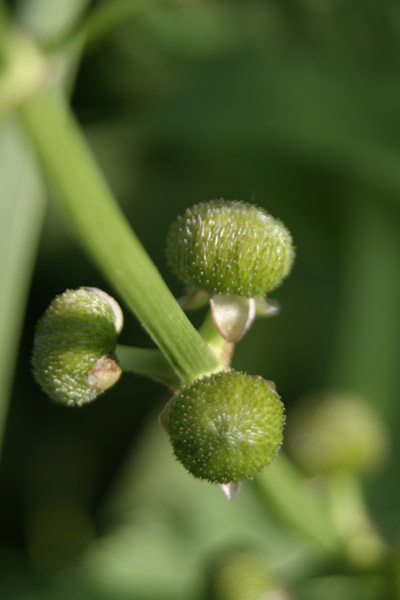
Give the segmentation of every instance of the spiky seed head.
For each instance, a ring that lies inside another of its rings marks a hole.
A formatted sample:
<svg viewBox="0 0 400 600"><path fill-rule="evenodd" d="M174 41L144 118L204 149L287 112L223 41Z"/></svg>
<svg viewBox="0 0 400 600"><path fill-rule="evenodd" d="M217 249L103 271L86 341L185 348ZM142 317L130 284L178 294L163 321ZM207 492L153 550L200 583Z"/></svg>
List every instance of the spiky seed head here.
<svg viewBox="0 0 400 600"><path fill-rule="evenodd" d="M172 271L186 286L189 291L204 289L211 295L218 294L236 295L249 298L260 296L277 287L289 273L294 259L294 250L290 233L283 224L261 209L253 205L239 201L228 201L221 199L204 203L200 203L190 208L172 224L167 237L167 258Z"/></svg>
<svg viewBox="0 0 400 600"><path fill-rule="evenodd" d="M349 393L326 392L305 398L292 413L288 421L287 441L288 447L293 457L308 475L314 476L319 473L337 470L363 471L371 469L379 465L388 453L388 436L382 422L370 404L364 399Z"/></svg>
<svg viewBox="0 0 400 600"><path fill-rule="evenodd" d="M231 370L217 373L196 380L192 385L182 388L170 404L164 414L163 420L170 437L175 456L195 477L222 484L241 481L246 478L251 478L273 461L282 441L284 418L283 406L277 394L264 379Z"/></svg>
<svg viewBox="0 0 400 600"><path fill-rule="evenodd" d="M122 312L115 300L109 301L108 295L95 288L81 288L76 290L68 290L54 299L39 321L36 328L32 358L33 373L36 380L51 399L69 406L80 406L94 400L97 396L116 383L121 374L121 369L112 353L116 345L117 335L122 325Z"/></svg>

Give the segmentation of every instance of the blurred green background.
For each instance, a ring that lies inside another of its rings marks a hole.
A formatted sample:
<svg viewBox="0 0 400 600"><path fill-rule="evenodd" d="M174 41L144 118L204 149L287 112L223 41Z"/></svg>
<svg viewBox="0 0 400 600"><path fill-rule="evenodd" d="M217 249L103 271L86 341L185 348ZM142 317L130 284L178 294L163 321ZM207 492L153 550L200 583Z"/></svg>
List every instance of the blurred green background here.
<svg viewBox="0 0 400 600"><path fill-rule="evenodd" d="M72 105L121 207L176 297L183 291L168 271L164 253L165 234L171 221L193 203L221 197L254 202L282 220L292 233L298 251L293 274L274 295L283 307L278 318L257 322L236 349L233 366L275 381L287 409L287 419L303 394L329 388L358 393L376 408L391 433L391 455L384 468L365 479L365 491L371 512L387 540L395 545L400 531L400 486L398 480L400 285L399 279L400 169L400 5L394 0L182 0L125 2L126 17L113 23L93 21L71 85ZM252 485L245 485L236 500L228 504L218 487L193 480L176 462L156 418L169 396L159 384L129 375L91 406L75 411L51 404L34 382L29 367L35 323L56 293L85 284L113 291L94 268L65 224L51 188L36 189L35 173L23 193L49 198L36 259L32 253L26 260L26 277L30 285L16 365L0 466L0 594L3 599L83 598L156 600L206 599L211 566L234 549L256 552L262 565L290 589L291 597L312 600L383 598L383 592L373 576L361 579L329 572L329 577L307 578L319 572L320 557L309 544L283 526ZM60 52L65 33L114 1L69 3L70 23L58 32L54 22L64 2L30 0L8 4L19 21L51 52ZM134 317L125 311L126 323L120 343L152 346ZM0 167L24 179L19 163L13 163L6 145L0 145ZM4 217L0 230L4 238L8 220ZM197 325L203 314L190 316ZM14 244L26 242L23 232ZM38 200L38 223L43 204ZM29 265L35 263L31 281Z"/></svg>

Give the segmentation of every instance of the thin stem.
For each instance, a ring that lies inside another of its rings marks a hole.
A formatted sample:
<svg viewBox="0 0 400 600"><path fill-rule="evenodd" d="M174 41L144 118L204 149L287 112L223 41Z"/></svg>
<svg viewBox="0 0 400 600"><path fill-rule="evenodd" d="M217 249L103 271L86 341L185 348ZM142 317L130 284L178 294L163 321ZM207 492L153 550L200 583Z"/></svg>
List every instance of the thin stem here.
<svg viewBox="0 0 400 600"><path fill-rule="evenodd" d="M104 2L92 10L86 17L80 21L62 36L48 40L44 45L45 50L50 51L61 49L75 39L84 36L86 49L95 46L107 36L112 35L113 31L119 27L124 25L138 13L147 4L142 0L114 0L111 2Z"/></svg>
<svg viewBox="0 0 400 600"><path fill-rule="evenodd" d="M133 347L121 345L117 345L115 352L120 366L124 372L130 372L148 377L166 384L174 389L179 387L180 382L174 371L162 353L158 350Z"/></svg>
<svg viewBox="0 0 400 600"><path fill-rule="evenodd" d="M327 506L313 492L307 485L307 483L295 467L284 455L282 450L275 462L256 477L253 484L273 506L286 523L320 546L323 550L331 553L340 549L340 538L336 531Z"/></svg>
<svg viewBox="0 0 400 600"><path fill-rule="evenodd" d="M28 101L21 109L21 115L36 144L45 169L55 184L66 213L80 241L93 260L141 322L170 363L183 383L190 384L197 376L217 370L220 363L187 318L165 284L159 273L130 227L113 197L70 110L61 98L55 98L49 93L42 93Z"/></svg>
<svg viewBox="0 0 400 600"><path fill-rule="evenodd" d="M349 559L356 567L369 568L379 564L386 553L386 545L373 523L368 511L359 479L354 473L346 471L340 471L330 474L327 478L327 483L332 519L336 529L343 541Z"/></svg>
<svg viewBox="0 0 400 600"><path fill-rule="evenodd" d="M209 347L225 368L228 368L230 364L234 348L234 344L226 341L217 330L214 324L211 311L208 312L199 330L200 334Z"/></svg>

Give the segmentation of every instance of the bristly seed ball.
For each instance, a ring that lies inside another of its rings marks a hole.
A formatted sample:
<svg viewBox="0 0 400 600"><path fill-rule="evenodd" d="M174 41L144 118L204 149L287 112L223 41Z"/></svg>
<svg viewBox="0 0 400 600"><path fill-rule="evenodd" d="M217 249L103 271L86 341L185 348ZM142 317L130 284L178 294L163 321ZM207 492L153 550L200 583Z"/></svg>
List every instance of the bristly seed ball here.
<svg viewBox="0 0 400 600"><path fill-rule="evenodd" d="M169 434L175 455L188 471L195 477L222 484L241 481L254 476L273 461L282 442L284 419L284 409L278 395L264 379L233 370L221 372L200 378L191 385L184 387L171 402L162 416L162 420Z"/></svg>
<svg viewBox="0 0 400 600"><path fill-rule="evenodd" d="M123 318L122 312L117 302L106 293L96 288L81 288L76 290L69 290L55 297L39 321L36 328L32 358L33 373L37 382L51 399L69 406L81 406L93 400L117 381L122 373L113 352L115 348L118 334L122 328Z"/></svg>
<svg viewBox="0 0 400 600"><path fill-rule="evenodd" d="M236 295L251 298L263 295L277 287L289 273L294 259L294 250L290 233L280 221L275 219L263 210L253 205L239 201L228 201L221 199L204 203L200 203L190 208L172 224L167 237L167 259L172 270L190 292L200 289L206 290L210 295L217 294Z"/></svg>

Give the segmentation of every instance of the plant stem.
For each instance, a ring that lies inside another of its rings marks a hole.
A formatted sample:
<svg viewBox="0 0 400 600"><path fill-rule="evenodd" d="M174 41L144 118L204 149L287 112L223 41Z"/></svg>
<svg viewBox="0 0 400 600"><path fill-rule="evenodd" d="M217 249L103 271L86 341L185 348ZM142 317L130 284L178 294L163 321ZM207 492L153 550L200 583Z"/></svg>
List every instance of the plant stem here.
<svg viewBox="0 0 400 600"><path fill-rule="evenodd" d="M179 387L180 382L170 365L164 356L159 350L133 347L121 345L117 345L115 352L120 366L124 372L131 372L137 374L146 376L166 384L174 389Z"/></svg>
<svg viewBox="0 0 400 600"><path fill-rule="evenodd" d="M199 332L202 337L214 354L227 369L230 364L234 348L234 344L226 341L217 330L214 324L211 311L208 312L199 330Z"/></svg>
<svg viewBox="0 0 400 600"><path fill-rule="evenodd" d="M148 4L143 0L114 0L104 2L94 8L85 18L81 20L61 37L52 38L46 41L44 45L45 49L53 51L64 47L78 37L83 35L85 39L85 49L95 46L119 27L124 25L134 17Z"/></svg>
<svg viewBox="0 0 400 600"><path fill-rule="evenodd" d="M340 537L336 531L327 506L307 487L307 483L288 458L287 459L281 450L276 461L255 478L254 484L263 494L287 524L299 531L309 539L318 544L323 550L331 553L337 551L340 547Z"/></svg>
<svg viewBox="0 0 400 600"><path fill-rule="evenodd" d="M66 213L80 241L99 268L136 315L172 366L183 383L190 384L197 376L217 370L220 363L186 317L164 282L156 268L133 232L114 199L69 108L61 99L44 92L29 100L21 109L21 115L36 144L46 172L53 180Z"/></svg>
<svg viewBox="0 0 400 600"><path fill-rule="evenodd" d="M341 471L330 474L327 478L327 486L329 497L330 507L333 523L345 546L349 560L358 568L371 568L380 563L387 550L384 542L369 516L360 482L357 476L353 473L345 471Z"/></svg>

